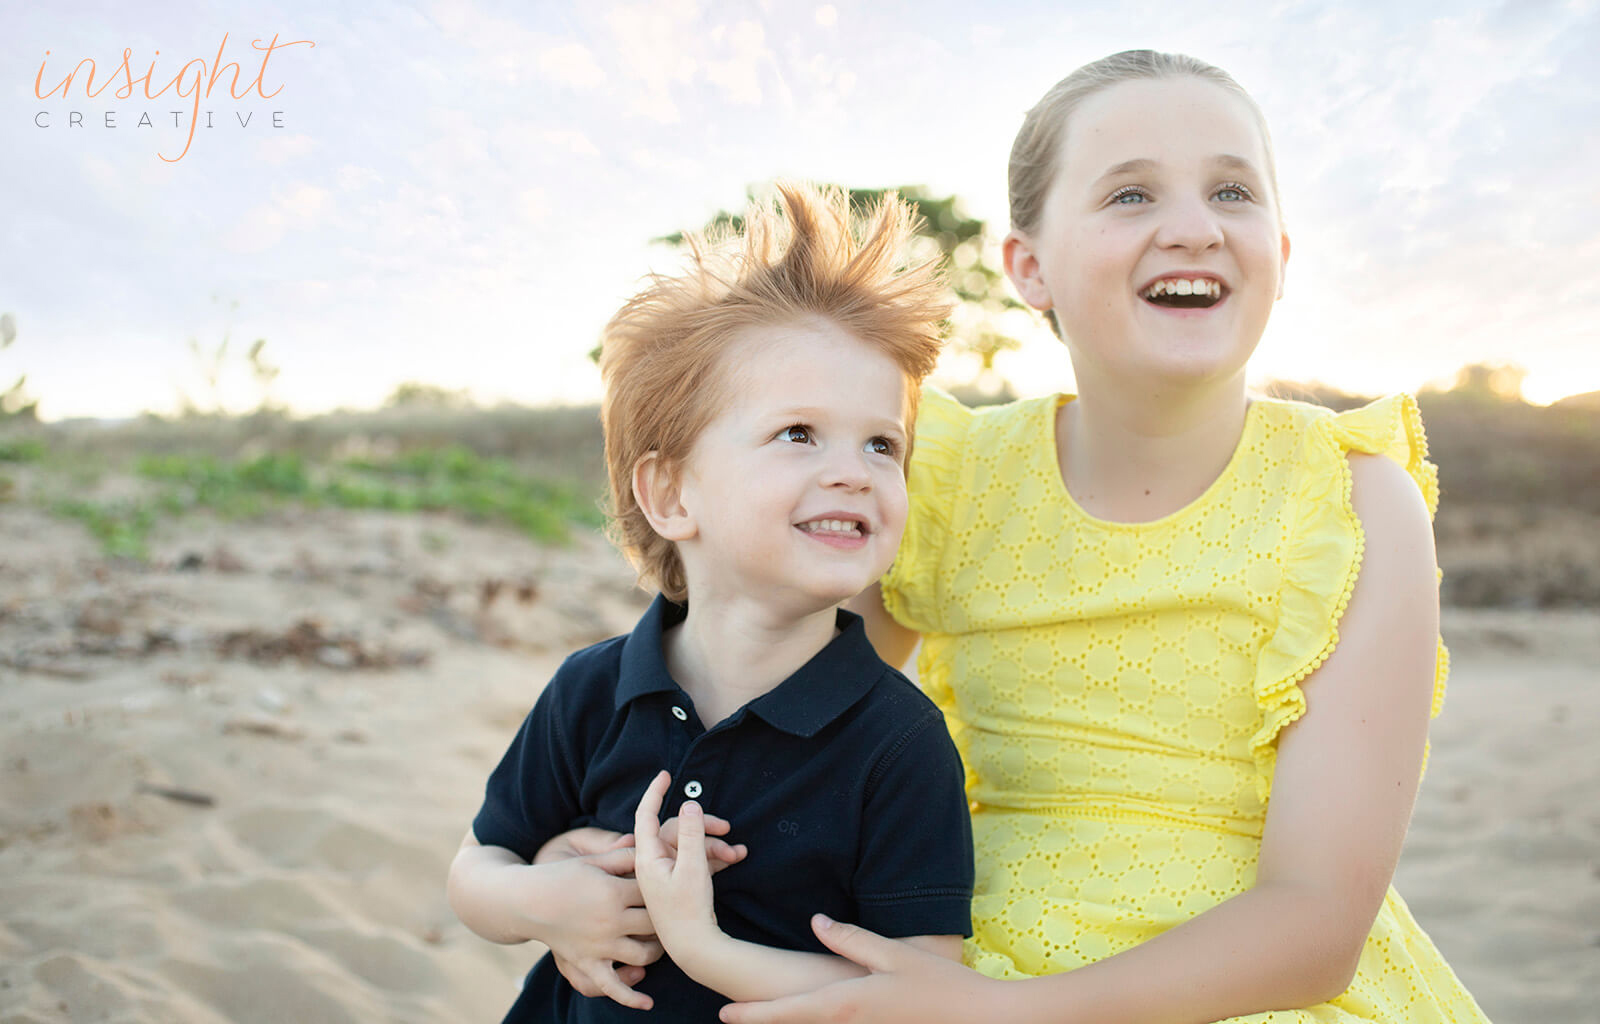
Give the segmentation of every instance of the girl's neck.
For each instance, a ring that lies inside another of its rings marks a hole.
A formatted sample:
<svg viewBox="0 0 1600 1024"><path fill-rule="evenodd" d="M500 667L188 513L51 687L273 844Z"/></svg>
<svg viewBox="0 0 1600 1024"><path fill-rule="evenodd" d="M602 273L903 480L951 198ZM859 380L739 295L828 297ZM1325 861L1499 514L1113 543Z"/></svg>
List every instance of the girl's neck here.
<svg viewBox="0 0 1600 1024"><path fill-rule="evenodd" d="M1198 499L1224 471L1241 440L1248 404L1242 375L1209 386L1164 394L1156 389L1136 394L1087 385L1079 397L1057 409L1055 429L1057 462L1064 485L1077 503L1092 516L1115 522L1148 522L1172 514Z"/></svg>
<svg viewBox="0 0 1600 1024"><path fill-rule="evenodd" d="M663 635L664 656L670 674L692 699L703 726L711 728L750 701L770 692L818 653L832 640L836 632L836 609L832 607L797 619L778 615L750 602L724 604L713 600L691 601L685 622Z"/></svg>

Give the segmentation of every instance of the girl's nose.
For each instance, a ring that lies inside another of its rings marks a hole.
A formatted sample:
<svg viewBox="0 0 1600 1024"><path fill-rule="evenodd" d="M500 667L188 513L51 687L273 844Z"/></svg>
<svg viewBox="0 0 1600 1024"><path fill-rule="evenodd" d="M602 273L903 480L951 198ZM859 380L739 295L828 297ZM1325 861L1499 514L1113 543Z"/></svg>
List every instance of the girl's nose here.
<svg viewBox="0 0 1600 1024"><path fill-rule="evenodd" d="M1222 245L1224 235L1219 217L1208 201L1202 198L1192 199L1172 200L1168 202L1156 236L1156 244L1163 248L1181 248L1196 251L1203 251Z"/></svg>

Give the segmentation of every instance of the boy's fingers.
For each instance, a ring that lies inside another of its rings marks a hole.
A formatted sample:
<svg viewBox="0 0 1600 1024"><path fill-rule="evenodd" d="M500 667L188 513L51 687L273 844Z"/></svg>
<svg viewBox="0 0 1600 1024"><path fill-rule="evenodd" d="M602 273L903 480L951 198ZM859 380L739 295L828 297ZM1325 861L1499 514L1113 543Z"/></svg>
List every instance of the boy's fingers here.
<svg viewBox="0 0 1600 1024"><path fill-rule="evenodd" d="M647 849L650 856L659 856L659 848L661 844L659 816L665 794L670 784L670 775L662 770L655 778L642 796L636 809L634 834L636 845L643 854Z"/></svg>
<svg viewBox="0 0 1600 1024"><path fill-rule="evenodd" d="M589 862L614 876L623 877L634 873L637 853L633 847L614 849L606 853L593 855L589 858Z"/></svg>
<svg viewBox="0 0 1600 1024"><path fill-rule="evenodd" d="M623 965L615 968L617 976L622 983L630 987L637 985L645 977L645 970L643 966Z"/></svg>
<svg viewBox="0 0 1600 1024"><path fill-rule="evenodd" d="M732 826L725 820L709 814L703 814L704 831L707 836L722 836L728 834ZM679 826L679 818L675 816L662 823L660 832L662 839L670 846L676 846Z"/></svg>
<svg viewBox="0 0 1600 1024"><path fill-rule="evenodd" d="M679 841L677 851L677 863L704 864L706 859L706 842L702 811L697 802L691 800L685 802L680 809Z"/></svg>
<svg viewBox="0 0 1600 1024"><path fill-rule="evenodd" d="M731 865L743 859L747 853L747 847L742 844L734 845L723 840L707 837L706 842L706 849L708 857L712 860L714 869Z"/></svg>

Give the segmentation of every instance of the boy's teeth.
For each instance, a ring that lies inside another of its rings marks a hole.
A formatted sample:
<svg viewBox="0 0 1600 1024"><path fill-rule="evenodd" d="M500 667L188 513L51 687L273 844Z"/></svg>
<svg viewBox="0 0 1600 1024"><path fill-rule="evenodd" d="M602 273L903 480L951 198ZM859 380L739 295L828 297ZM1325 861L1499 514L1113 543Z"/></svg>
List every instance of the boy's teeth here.
<svg viewBox="0 0 1600 1024"><path fill-rule="evenodd" d="M835 520L818 520L800 524L801 528L811 532L859 533L859 526L855 521Z"/></svg>

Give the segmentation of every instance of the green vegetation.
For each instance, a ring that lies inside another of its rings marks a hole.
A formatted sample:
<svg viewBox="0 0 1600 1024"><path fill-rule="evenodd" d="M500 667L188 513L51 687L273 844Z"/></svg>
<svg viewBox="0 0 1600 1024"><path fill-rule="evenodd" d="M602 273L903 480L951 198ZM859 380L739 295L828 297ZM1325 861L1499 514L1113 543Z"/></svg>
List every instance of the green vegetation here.
<svg viewBox="0 0 1600 1024"><path fill-rule="evenodd" d="M140 559L147 557L147 537L158 522L202 509L227 518L250 518L287 505L459 514L472 521L509 524L541 543L565 542L572 524L599 526L603 520L592 489L530 473L507 459L482 456L459 444L416 449L384 457L366 456L316 461L294 451L271 452L249 457L227 457L195 451L141 456L134 461L134 475L147 485L140 497L109 500L76 497L45 502L54 514L82 522L101 543L107 555ZM49 470L53 462L39 442L13 442L0 448L0 452L19 447ZM60 467L70 477L71 466Z"/></svg>
<svg viewBox="0 0 1600 1024"><path fill-rule="evenodd" d="M44 458L46 451L44 444L36 438L12 438L8 439L0 439L0 462L15 463L26 463L37 462Z"/></svg>

